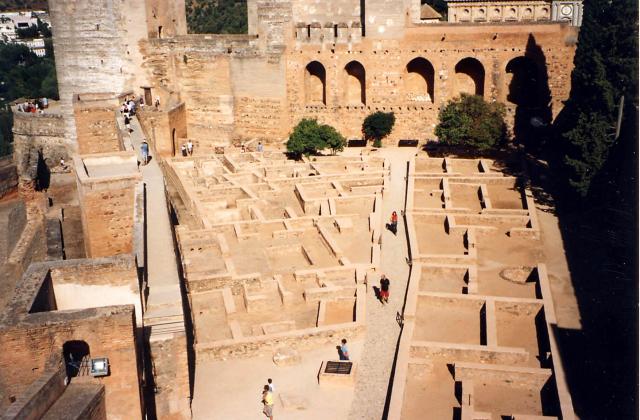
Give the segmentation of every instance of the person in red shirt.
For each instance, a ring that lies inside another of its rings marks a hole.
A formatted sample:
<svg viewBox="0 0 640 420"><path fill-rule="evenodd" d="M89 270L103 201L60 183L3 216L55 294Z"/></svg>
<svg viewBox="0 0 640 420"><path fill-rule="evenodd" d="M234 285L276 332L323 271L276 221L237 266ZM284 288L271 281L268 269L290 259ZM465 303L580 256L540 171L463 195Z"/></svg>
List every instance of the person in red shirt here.
<svg viewBox="0 0 640 420"><path fill-rule="evenodd" d="M397 232L398 216L396 211L393 211L391 217L391 221L389 227L389 228L396 236Z"/></svg>

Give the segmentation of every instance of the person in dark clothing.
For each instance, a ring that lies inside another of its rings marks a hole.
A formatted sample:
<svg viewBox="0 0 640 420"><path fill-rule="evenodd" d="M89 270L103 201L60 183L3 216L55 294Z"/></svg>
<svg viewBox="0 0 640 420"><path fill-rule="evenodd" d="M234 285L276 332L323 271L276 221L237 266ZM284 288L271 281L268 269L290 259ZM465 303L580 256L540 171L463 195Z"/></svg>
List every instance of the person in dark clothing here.
<svg viewBox="0 0 640 420"><path fill-rule="evenodd" d="M389 293L390 282L388 278L383 274L382 275L380 281L380 299L383 304L388 303Z"/></svg>

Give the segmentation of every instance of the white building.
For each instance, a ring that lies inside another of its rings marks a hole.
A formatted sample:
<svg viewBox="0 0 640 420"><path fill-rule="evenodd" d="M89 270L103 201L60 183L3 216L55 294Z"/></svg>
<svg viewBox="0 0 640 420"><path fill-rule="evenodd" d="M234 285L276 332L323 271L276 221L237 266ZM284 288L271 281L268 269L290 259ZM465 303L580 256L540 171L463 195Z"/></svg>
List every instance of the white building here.
<svg viewBox="0 0 640 420"><path fill-rule="evenodd" d="M28 47L29 49L39 57L43 57L46 55L45 42L43 38L35 38L33 39L16 39L13 43L24 45Z"/></svg>
<svg viewBox="0 0 640 420"><path fill-rule="evenodd" d="M44 11L39 10L35 11L11 12L0 13L0 42L21 44L26 46L39 57L44 57L46 54L44 39L39 38L29 39L19 39L17 36L17 29L26 29L33 25L36 26L38 23L38 19L50 26L50 20L48 14Z"/></svg>

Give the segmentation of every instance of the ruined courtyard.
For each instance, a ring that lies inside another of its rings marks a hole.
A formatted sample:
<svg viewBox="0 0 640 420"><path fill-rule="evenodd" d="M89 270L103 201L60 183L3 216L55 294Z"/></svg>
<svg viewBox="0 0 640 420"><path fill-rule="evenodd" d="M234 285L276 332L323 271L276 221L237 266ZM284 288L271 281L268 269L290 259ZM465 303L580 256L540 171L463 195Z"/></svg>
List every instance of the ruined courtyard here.
<svg viewBox="0 0 640 420"><path fill-rule="evenodd" d="M249 1L247 35L187 34L183 1L50 0L61 99L39 114L14 111L14 157L0 160L0 404L4 420L25 418L132 419L249 419L262 417L261 391L268 377L274 380L276 419L575 419L555 329L581 327L556 217L533 195L525 161L518 158L441 156L430 151L439 109L463 92L505 103L510 127L524 96L542 86L523 83L523 78L544 70L552 113L557 114L567 96L581 2L514 1L483 18L487 5L452 13L448 22L430 21L421 1ZM344 150L293 158L284 147L293 126L304 117L335 125L350 141ZM381 148L362 145L361 120L373 111L394 111L398 123ZM377 298L382 274L391 280L391 295L386 305ZM130 118L119 111L123 102L133 98L138 109ZM351 360L340 362L338 347L345 338ZM555 17L560 2L577 15ZM387 228L393 211L399 216L397 233ZM151 159L145 163L140 150L148 141ZM193 153L180 153L186 142L193 143Z"/></svg>

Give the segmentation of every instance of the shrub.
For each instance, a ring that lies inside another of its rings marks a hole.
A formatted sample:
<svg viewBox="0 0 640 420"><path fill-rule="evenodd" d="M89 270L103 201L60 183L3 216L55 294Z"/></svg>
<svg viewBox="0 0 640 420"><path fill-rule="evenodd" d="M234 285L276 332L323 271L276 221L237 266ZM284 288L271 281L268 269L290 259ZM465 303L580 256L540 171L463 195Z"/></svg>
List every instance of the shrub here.
<svg viewBox="0 0 640 420"><path fill-rule="evenodd" d="M487 103L481 96L463 94L458 98L452 100L439 112L439 122L435 129L435 134L443 144L468 146L479 151L485 151L498 145L506 139L505 109L503 104L497 103Z"/></svg>
<svg viewBox="0 0 640 420"><path fill-rule="evenodd" d="M287 142L287 151L296 158L300 158L303 155L310 156L308 155L317 154L321 149L330 148L334 154L338 151L343 150L346 143L345 138L332 127L325 124L319 125L315 119L302 119L295 127Z"/></svg>
<svg viewBox="0 0 640 420"><path fill-rule="evenodd" d="M374 142L374 147L381 147L382 145L381 140L389 135L391 132L395 123L395 116L393 112L387 113L378 111L366 117L363 123L362 130L366 140L372 139Z"/></svg>

